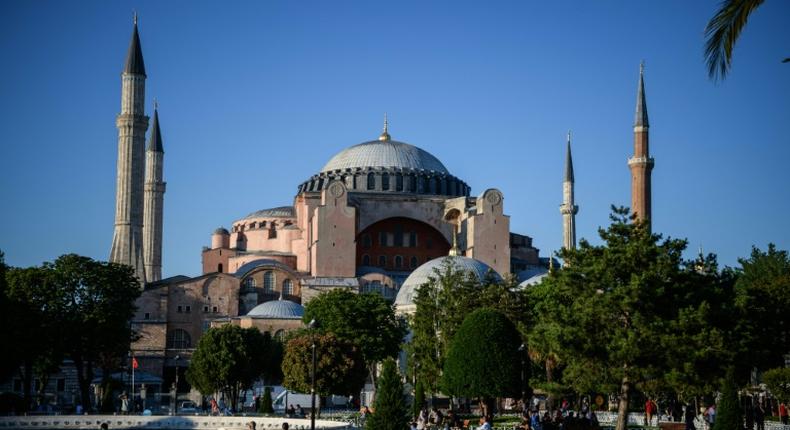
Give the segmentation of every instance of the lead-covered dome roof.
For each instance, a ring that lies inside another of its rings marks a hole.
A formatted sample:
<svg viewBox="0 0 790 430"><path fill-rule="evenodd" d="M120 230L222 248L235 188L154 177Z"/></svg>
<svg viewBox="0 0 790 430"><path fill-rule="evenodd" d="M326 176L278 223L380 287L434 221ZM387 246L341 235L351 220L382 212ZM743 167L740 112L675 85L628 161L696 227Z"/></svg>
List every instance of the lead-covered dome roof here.
<svg viewBox="0 0 790 430"><path fill-rule="evenodd" d="M304 308L300 305L289 300L281 300L272 300L258 305L248 312L247 316L260 318L283 319L301 319L304 314Z"/></svg>
<svg viewBox="0 0 790 430"><path fill-rule="evenodd" d="M348 147L331 158L320 172L330 172L338 170L375 167L408 169L432 171L442 174L450 174L445 166L433 155L422 149L407 143L390 140L375 140Z"/></svg>
<svg viewBox="0 0 790 430"><path fill-rule="evenodd" d="M477 279L481 281L485 279L486 275L490 272L494 275L495 280L500 281L501 279L500 275L489 266L481 261L471 258L463 256L444 256L429 261L420 266L409 275L400 288L396 297L395 304L397 307L401 307L413 305L417 289L424 284L428 282L430 277L436 277L436 271L441 271L445 262L452 264L455 269L461 271L474 275Z"/></svg>

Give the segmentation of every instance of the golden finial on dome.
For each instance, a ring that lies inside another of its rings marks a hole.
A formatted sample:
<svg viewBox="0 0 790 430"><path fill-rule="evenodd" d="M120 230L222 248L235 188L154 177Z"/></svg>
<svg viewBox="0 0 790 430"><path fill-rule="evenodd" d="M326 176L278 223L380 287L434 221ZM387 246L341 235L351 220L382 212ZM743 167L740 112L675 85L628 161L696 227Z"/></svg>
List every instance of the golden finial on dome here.
<svg viewBox="0 0 790 430"><path fill-rule="evenodd" d="M384 122L383 131L381 135L379 136L378 140L381 141L388 141L390 140L390 136L388 133L388 124L387 115L385 112L384 117Z"/></svg>
<svg viewBox="0 0 790 430"><path fill-rule="evenodd" d="M455 223L453 223L453 238L452 236L453 241L451 249L449 251L448 255L451 256L458 256L460 255L460 251L458 247L457 240L457 227Z"/></svg>

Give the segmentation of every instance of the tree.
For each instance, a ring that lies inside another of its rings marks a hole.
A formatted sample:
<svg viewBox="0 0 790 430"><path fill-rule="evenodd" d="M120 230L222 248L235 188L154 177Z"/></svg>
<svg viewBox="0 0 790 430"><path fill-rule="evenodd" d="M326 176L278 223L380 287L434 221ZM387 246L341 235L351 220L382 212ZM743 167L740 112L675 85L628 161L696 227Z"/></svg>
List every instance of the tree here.
<svg viewBox="0 0 790 430"><path fill-rule="evenodd" d="M778 399L783 402L790 402L790 368L783 367L769 370L763 373L763 381L766 385L769 391Z"/></svg>
<svg viewBox="0 0 790 430"><path fill-rule="evenodd" d="M407 347L417 379L423 382L423 387L432 392L438 391L441 372L450 342L466 316L473 311L482 307L489 307L500 311L509 317L517 326L525 330L527 303L523 294L517 290L517 285L513 277L500 282L489 276L481 281L473 273L460 270L454 265L451 259L445 259L426 284L420 286L414 299L416 310L411 322L413 337Z"/></svg>
<svg viewBox="0 0 790 430"><path fill-rule="evenodd" d="M303 321L306 323L314 319L320 322L319 331L330 332L339 338L352 342L357 346L374 382L376 363L388 357L394 357L400 352L400 346L407 331L405 320L395 315L393 305L378 294L357 294L346 290L336 289L320 295L306 305Z"/></svg>
<svg viewBox="0 0 790 430"><path fill-rule="evenodd" d="M748 361L741 367L747 367L747 372L753 367L763 370L781 366L784 362L784 356L790 349L790 305L790 258L787 251L777 250L774 244L769 244L766 253L753 246L750 258L740 258L739 262L741 266L735 286L735 301L741 315L738 331L744 344L741 349L749 352L740 357Z"/></svg>
<svg viewBox="0 0 790 430"><path fill-rule="evenodd" d="M274 413L271 394L271 388L267 386L264 389L264 393L261 399L260 398L260 403L258 412L262 414L270 414Z"/></svg>
<svg viewBox="0 0 790 430"><path fill-rule="evenodd" d="M468 315L453 338L445 362L441 381L443 392L455 396L483 398L484 416L492 417L494 397L520 397L521 377L520 360L518 360L521 338L514 324L503 314L491 309L483 308L475 311Z"/></svg>
<svg viewBox="0 0 790 430"><path fill-rule="evenodd" d="M90 390L94 366L103 365L106 376L111 372L110 366L116 366L127 353L133 335L129 322L135 311L135 301L140 295L140 285L131 267L113 263L100 262L74 254L60 256L54 263L45 263L43 267L47 270L50 293L47 297L48 304L58 316L56 320L64 330L62 339L66 356L71 358L77 371L81 402L86 408L89 404Z"/></svg>
<svg viewBox="0 0 790 430"><path fill-rule="evenodd" d="M297 333L287 341L282 366L282 371L284 376L283 385L287 388L297 392L306 393L310 392L311 386L312 362L312 345L315 344L316 352L316 392L321 395L326 396L334 394L343 395L352 395L358 393L364 385L367 371L359 348L352 342L339 338L330 332L322 333L309 330L304 330Z"/></svg>
<svg viewBox="0 0 790 430"><path fill-rule="evenodd" d="M568 266L554 272L545 280L546 288L555 289L548 303L536 304L544 313L540 314L532 335L538 346L549 346L545 352L557 352L564 362L563 381L578 392L607 391L619 386L619 397L617 430L625 430L630 393L636 384L657 379L662 380L673 368L672 355L675 345L668 343L692 341L691 333L683 333L674 323L684 312L697 313L704 306L692 292L702 290L708 281L703 276L692 276L696 271L693 265L684 264L682 253L686 246L686 240L662 239L660 235L651 233L648 224L637 220L632 222L627 208L613 208L612 223L606 230L598 229L604 245L594 246L582 239L578 249L564 249L560 254Z"/></svg>
<svg viewBox="0 0 790 430"><path fill-rule="evenodd" d="M389 358L384 361L382 368L381 375L378 379L376 386L376 394L374 402L374 413L366 419L366 430L402 430L408 427L408 411L404 396L404 388L397 370L394 359Z"/></svg>
<svg viewBox="0 0 790 430"><path fill-rule="evenodd" d="M255 381L270 368L276 365L268 352L276 348L275 340L262 334L255 328L243 329L234 325L226 325L216 328L211 328L201 337L186 373L187 381L204 395L222 391L231 403L231 407L235 410L237 406L240 392L251 388Z"/></svg>
<svg viewBox="0 0 790 430"><path fill-rule="evenodd" d="M716 413L716 418L712 430L744 430L743 413L739 403L738 392L735 380L734 370L730 368L725 379Z"/></svg>
<svg viewBox="0 0 790 430"><path fill-rule="evenodd" d="M420 380L417 380L414 390L415 391L412 406L412 416L414 420L416 420L422 408L425 404L425 392L423 384Z"/></svg>

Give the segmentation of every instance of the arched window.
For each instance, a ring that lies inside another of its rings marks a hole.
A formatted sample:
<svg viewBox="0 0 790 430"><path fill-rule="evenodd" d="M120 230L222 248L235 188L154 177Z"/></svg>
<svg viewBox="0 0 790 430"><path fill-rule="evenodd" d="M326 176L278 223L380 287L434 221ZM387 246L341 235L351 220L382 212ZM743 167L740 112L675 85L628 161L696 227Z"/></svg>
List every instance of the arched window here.
<svg viewBox="0 0 790 430"><path fill-rule="evenodd" d="M249 277L244 280L244 287L248 289L252 289L256 287L256 282L254 278L253 277Z"/></svg>
<svg viewBox="0 0 790 430"><path fill-rule="evenodd" d="M365 266L369 266L370 264L370 256L368 255L363 255L362 260L362 265Z"/></svg>
<svg viewBox="0 0 790 430"><path fill-rule="evenodd" d="M363 236L363 247L367 249L372 247L372 240L370 234L366 234L364 235Z"/></svg>
<svg viewBox="0 0 790 430"><path fill-rule="evenodd" d="M290 279L286 279L283 281L282 288L282 295L284 296L288 296L293 295L293 281Z"/></svg>
<svg viewBox="0 0 790 430"><path fill-rule="evenodd" d="M383 268L386 266L387 260L387 259L385 255L381 255L380 257L379 255L379 266Z"/></svg>
<svg viewBox="0 0 790 430"><path fill-rule="evenodd" d="M412 269L417 267L418 260L416 256L412 256L410 260L410 268L412 268Z"/></svg>
<svg viewBox="0 0 790 430"><path fill-rule="evenodd" d="M274 338L281 342L283 342L285 339L285 330L281 329L279 330L277 330L274 334Z"/></svg>
<svg viewBox="0 0 790 430"><path fill-rule="evenodd" d="M416 176L412 174L413 175L409 175L409 191L413 193L417 193L417 180Z"/></svg>
<svg viewBox="0 0 790 430"><path fill-rule="evenodd" d="M223 273L223 264L221 263L219 263L217 267L217 272L219 273Z"/></svg>
<svg viewBox="0 0 790 430"><path fill-rule="evenodd" d="M274 291L275 279L275 275L273 271L265 271L263 278L263 288L264 292L269 293L275 292Z"/></svg>
<svg viewBox="0 0 790 430"><path fill-rule="evenodd" d="M276 224L275 222L271 222L269 227L268 234L268 238L271 239L276 238L277 236Z"/></svg>
<svg viewBox="0 0 790 430"><path fill-rule="evenodd" d="M188 332L184 330L180 329L175 329L167 333L167 348L176 349L184 349L191 348L191 338Z"/></svg>
<svg viewBox="0 0 790 430"><path fill-rule="evenodd" d="M403 176L401 173L397 173L395 179L396 177L396 188L395 186L396 191L403 191Z"/></svg>
<svg viewBox="0 0 790 430"><path fill-rule="evenodd" d="M422 188L421 193L424 194L430 194L430 183L429 178L424 176L421 179Z"/></svg>
<svg viewBox="0 0 790 430"><path fill-rule="evenodd" d="M374 173L370 172L372 173L368 173L367 180L367 189L370 190L374 190L375 188L375 177Z"/></svg>
<svg viewBox="0 0 790 430"><path fill-rule="evenodd" d="M385 191L389 190L389 174L385 172L386 173L383 173L381 178L382 182L382 190L386 190Z"/></svg>
<svg viewBox="0 0 790 430"><path fill-rule="evenodd" d="M403 260L401 256L399 255L397 256L395 256L394 263L396 269L400 269L402 266Z"/></svg>
<svg viewBox="0 0 790 430"><path fill-rule="evenodd" d="M409 246L412 247L416 247L417 245L417 236L416 232L413 231L409 233Z"/></svg>

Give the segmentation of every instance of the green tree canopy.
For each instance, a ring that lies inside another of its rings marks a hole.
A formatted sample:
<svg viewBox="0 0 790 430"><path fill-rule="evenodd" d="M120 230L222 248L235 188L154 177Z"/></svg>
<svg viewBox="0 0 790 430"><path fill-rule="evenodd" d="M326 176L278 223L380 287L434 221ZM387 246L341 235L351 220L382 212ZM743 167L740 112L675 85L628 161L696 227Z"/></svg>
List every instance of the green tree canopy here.
<svg viewBox="0 0 790 430"><path fill-rule="evenodd" d="M725 378L717 408L715 421L712 430L744 430L743 412L740 405L737 386L735 380L735 373L733 369L729 369Z"/></svg>
<svg viewBox="0 0 790 430"><path fill-rule="evenodd" d="M404 395L404 388L397 370L395 361L389 358L384 361L382 367L381 376L377 379L375 400L373 407L374 413L368 417L365 426L367 430L402 430L408 428L408 410Z"/></svg>
<svg viewBox="0 0 790 430"><path fill-rule="evenodd" d="M407 348L409 353L412 371L416 373L417 379L423 382L425 388L433 392L438 392L441 372L451 340L461 325L466 315L479 308L488 307L498 310L509 317L519 327L525 331L527 303L525 295L518 290L515 278L510 277L498 283L491 275L481 281L473 273L460 270L448 259L429 277L429 281L418 288L414 300L416 310L411 321L413 337Z"/></svg>
<svg viewBox="0 0 790 430"><path fill-rule="evenodd" d="M497 397L520 397L521 361L519 357L519 348L521 344L521 338L514 324L503 313L487 308L475 310L467 316L453 338L445 362L441 382L443 392L455 396L472 398L479 397L485 400L485 415L490 416L492 412L493 399Z"/></svg>
<svg viewBox="0 0 790 430"><path fill-rule="evenodd" d="M771 369L763 373L763 381L766 385L768 389L776 398L785 403L790 402L790 368L783 367L779 368Z"/></svg>
<svg viewBox="0 0 790 430"><path fill-rule="evenodd" d="M234 325L226 325L216 328L211 328L201 337L186 373L187 381L205 395L222 391L230 400L232 408L236 408L240 391L251 388L255 381L264 374L276 372L275 368L279 366L277 354L278 342L266 334L262 334L255 328L243 329Z"/></svg>
<svg viewBox="0 0 790 430"><path fill-rule="evenodd" d="M303 320L306 323L314 319L320 322L318 330L332 333L339 338L352 342L357 346L367 366L372 370L376 363L388 357L395 357L400 350L400 346L407 331L405 320L395 315L393 305L378 294L358 294L342 289L336 289L320 295L307 303Z"/></svg>
<svg viewBox="0 0 790 430"><path fill-rule="evenodd" d="M283 385L290 390L303 393L309 393L311 389L312 357L312 346L315 341L316 355L316 392L321 395L353 395L359 392L364 385L367 372L362 354L356 344L328 332L321 333L313 330L304 330L295 334L287 341L282 365L282 371L284 376Z"/></svg>
<svg viewBox="0 0 790 430"><path fill-rule="evenodd" d="M629 396L633 385L648 381L665 380L665 376L679 365L673 354L686 343L704 342L708 339L694 338L695 334L680 330L677 321L682 317L706 320L698 315L704 313L705 305L698 294L713 282L698 272L696 267L681 260L686 240L662 239L660 235L651 233L647 223L631 221L626 208L613 208L612 223L608 228L598 230L604 244L595 247L583 239L578 249L564 250L560 253L568 266L553 273L545 280L539 294L531 294L538 312L529 339L545 353L557 353L564 364L563 381L579 392L620 390L617 430L625 430Z"/></svg>

